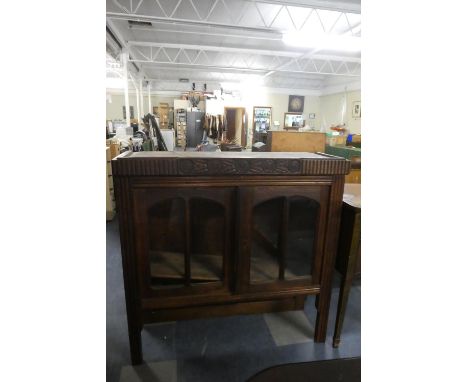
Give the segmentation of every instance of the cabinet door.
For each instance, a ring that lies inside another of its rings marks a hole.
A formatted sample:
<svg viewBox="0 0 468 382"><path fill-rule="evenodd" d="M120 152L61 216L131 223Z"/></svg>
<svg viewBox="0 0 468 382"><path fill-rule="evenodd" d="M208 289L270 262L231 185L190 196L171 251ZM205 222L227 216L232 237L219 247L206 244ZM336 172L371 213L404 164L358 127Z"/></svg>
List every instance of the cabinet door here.
<svg viewBox="0 0 468 382"><path fill-rule="evenodd" d="M324 245L326 217L330 187L325 185L309 186L295 186L245 187L240 189L240 200L242 204L239 211L240 235L239 264L238 269L240 276L237 288L240 292L253 291L278 290L303 286L318 285Z"/></svg>
<svg viewBox="0 0 468 382"><path fill-rule="evenodd" d="M138 274L141 295L145 297L158 296L171 296L204 293L211 291L228 290L231 255L232 233L231 215L234 190L227 188L191 187L156 187L134 190L134 217L137 229L135 236Z"/></svg>

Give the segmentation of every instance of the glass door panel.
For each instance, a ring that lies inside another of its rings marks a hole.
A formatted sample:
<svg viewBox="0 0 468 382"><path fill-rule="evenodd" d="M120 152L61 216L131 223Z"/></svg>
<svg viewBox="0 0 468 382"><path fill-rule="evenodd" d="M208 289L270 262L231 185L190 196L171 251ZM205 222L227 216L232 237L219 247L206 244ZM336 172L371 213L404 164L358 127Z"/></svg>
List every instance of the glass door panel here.
<svg viewBox="0 0 468 382"><path fill-rule="evenodd" d="M312 199L296 196L288 198L289 208L289 212L287 228L287 233L285 259L285 266L284 279L293 279L311 275L313 263L313 259L315 255L315 241L316 223L319 211L319 203Z"/></svg>
<svg viewBox="0 0 468 382"><path fill-rule="evenodd" d="M173 292L177 295L185 294L184 288L196 286L200 291L204 285L209 289L226 287L227 278L226 274L228 265L225 259L230 256L232 236L231 214L234 189L228 189L196 187L176 190L178 195L174 196L174 189L162 187L135 194L136 206L135 218L142 229L138 231L136 237L140 266L146 268L145 277L141 282L142 289L152 295L154 291L164 290L155 294L171 296L170 289L181 289ZM137 202L146 199L145 204Z"/></svg>
<svg viewBox="0 0 468 382"><path fill-rule="evenodd" d="M250 265L250 279L252 283L261 282L272 281L278 278L279 266L278 247L279 233L281 221L281 212L283 201L281 197L263 202L254 207L253 214L252 237Z"/></svg>
<svg viewBox="0 0 468 382"><path fill-rule="evenodd" d="M315 258L317 247L318 222L320 211L320 203L313 198L295 195L291 192L286 192L284 196L273 197L270 199L261 201L252 208L252 215L250 257L250 284L258 284L285 280L310 279L314 271Z"/></svg>
<svg viewBox="0 0 468 382"><path fill-rule="evenodd" d="M185 202L183 198L173 198L161 201L157 203L150 209L148 214L149 246L149 252L151 283L151 288L162 289L167 288L180 287L184 285L185 275Z"/></svg>
<svg viewBox="0 0 468 382"><path fill-rule="evenodd" d="M191 283L197 283L215 281L219 281L223 279L223 255L225 248L225 213L224 208L221 204L207 199L197 198L190 199L190 209L191 223L190 221L191 237L190 243L191 253L190 259L191 263Z"/></svg>

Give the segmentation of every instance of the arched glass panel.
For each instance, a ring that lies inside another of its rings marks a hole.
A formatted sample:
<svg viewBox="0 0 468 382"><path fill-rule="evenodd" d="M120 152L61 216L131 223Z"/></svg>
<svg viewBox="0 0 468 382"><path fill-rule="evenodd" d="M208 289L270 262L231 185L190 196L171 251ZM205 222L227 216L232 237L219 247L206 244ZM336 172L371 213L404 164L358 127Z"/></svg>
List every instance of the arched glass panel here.
<svg viewBox="0 0 468 382"><path fill-rule="evenodd" d="M148 219L151 283L153 288L163 288L180 286L184 285L185 269L184 255L185 247L185 201L181 198L170 198L157 203L150 209Z"/></svg>
<svg viewBox="0 0 468 382"><path fill-rule="evenodd" d="M278 246L283 198L274 198L261 203L255 206L253 210L252 233L252 238L250 262L250 278L251 282L259 282L272 281L277 279L279 270L278 255Z"/></svg>
<svg viewBox="0 0 468 382"><path fill-rule="evenodd" d="M286 280L310 276L312 272L312 266L314 262L315 248L316 223L319 212L319 203L312 199L300 196L280 197L265 201L255 206L253 210L252 233L252 241L250 261L250 283L260 283L277 280Z"/></svg>
<svg viewBox="0 0 468 382"><path fill-rule="evenodd" d="M313 199L297 196L289 197L289 214L287 232L287 239L285 265L285 279L292 279L298 277L306 276L311 274L315 255L315 241L316 224L319 211L319 203Z"/></svg>
<svg viewBox="0 0 468 382"><path fill-rule="evenodd" d="M225 244L225 212L224 207L220 204L211 200L199 198L191 198L190 203L191 249L191 282L196 283L212 281L218 281L222 279L223 260L223 256Z"/></svg>

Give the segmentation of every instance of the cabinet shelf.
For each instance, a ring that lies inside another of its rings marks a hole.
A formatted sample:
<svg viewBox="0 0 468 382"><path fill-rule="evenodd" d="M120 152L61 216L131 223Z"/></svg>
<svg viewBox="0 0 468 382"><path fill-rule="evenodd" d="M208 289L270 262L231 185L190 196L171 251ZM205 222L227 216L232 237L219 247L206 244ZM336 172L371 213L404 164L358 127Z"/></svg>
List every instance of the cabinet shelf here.
<svg viewBox="0 0 468 382"><path fill-rule="evenodd" d="M184 254L179 252L150 251L150 269L151 277L160 280L183 280L185 276L184 269L185 269ZM201 282L218 281L221 279L222 265L222 255L190 254L191 264L191 282Z"/></svg>

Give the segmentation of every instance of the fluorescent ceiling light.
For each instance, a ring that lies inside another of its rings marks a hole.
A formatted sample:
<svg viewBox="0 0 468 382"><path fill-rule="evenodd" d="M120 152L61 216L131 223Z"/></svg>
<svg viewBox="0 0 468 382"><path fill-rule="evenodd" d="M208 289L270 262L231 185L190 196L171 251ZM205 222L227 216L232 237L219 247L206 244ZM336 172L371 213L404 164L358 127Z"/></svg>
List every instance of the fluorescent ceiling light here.
<svg viewBox="0 0 468 382"><path fill-rule="evenodd" d="M243 85L239 82L221 82L220 85L223 90L240 90L242 86Z"/></svg>
<svg viewBox="0 0 468 382"><path fill-rule="evenodd" d="M322 34L298 32L288 32L283 35L282 41L287 45L301 47L313 48L323 50L330 50L352 52L357 52L361 51L361 42L360 37L356 37L347 35L340 35Z"/></svg>
<svg viewBox="0 0 468 382"><path fill-rule="evenodd" d="M224 82L220 83L221 87L226 90L243 90L243 91L252 89L263 86L263 81L262 77L253 76L247 79L246 79L241 82Z"/></svg>
<svg viewBox="0 0 468 382"><path fill-rule="evenodd" d="M124 81L122 78L118 78L106 77L106 88L109 89L123 89L124 87Z"/></svg>

